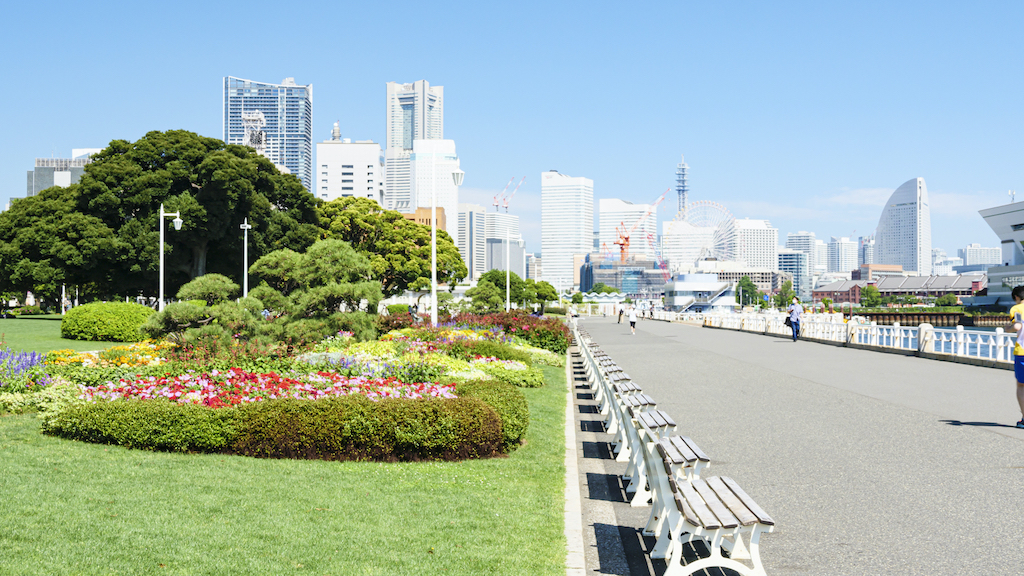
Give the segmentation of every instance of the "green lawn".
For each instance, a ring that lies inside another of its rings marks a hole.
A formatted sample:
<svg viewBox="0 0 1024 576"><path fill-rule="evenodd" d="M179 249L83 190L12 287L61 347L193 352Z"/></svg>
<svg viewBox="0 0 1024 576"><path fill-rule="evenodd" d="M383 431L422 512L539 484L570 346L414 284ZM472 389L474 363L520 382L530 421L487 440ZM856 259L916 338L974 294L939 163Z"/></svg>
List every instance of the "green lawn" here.
<svg viewBox="0 0 1024 576"><path fill-rule="evenodd" d="M60 315L46 315L44 316L26 316L15 319L0 319L0 347L8 346L17 351L36 351L42 353L52 350L63 349L73 349L77 351L84 351L101 350L119 344L115 342L101 342L64 339L60 337Z"/></svg>
<svg viewBox="0 0 1024 576"><path fill-rule="evenodd" d="M565 545L563 530L565 369L544 367L547 387L523 390L529 401L531 418L527 444L507 458L447 463L351 463L257 459L233 456L157 453L74 442L43 436L33 415L0 416L0 575L131 574L299 574L324 575L497 574L564 575Z"/></svg>

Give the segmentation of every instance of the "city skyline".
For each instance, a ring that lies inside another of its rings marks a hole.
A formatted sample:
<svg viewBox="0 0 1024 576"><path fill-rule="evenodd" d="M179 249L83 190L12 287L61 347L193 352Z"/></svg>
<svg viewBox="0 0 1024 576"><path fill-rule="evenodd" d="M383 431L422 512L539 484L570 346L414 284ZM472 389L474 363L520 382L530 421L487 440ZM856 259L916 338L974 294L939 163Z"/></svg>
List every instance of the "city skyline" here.
<svg viewBox="0 0 1024 576"><path fill-rule="evenodd" d="M686 156L690 200L720 201L738 218L768 219L780 234L809 230L821 238L873 235L883 204L901 182L921 176L929 182L934 246L951 254L970 243L994 246L998 240L976 212L1008 202L1007 189L1024 189L1019 138L1021 79L1004 71L1018 69L1024 52L1011 24L1024 17L1024 8L1012 4L978 7L947 3L867 4L851 7L827 7L807 2L771 7L661 3L642 14L611 6L581 15L567 7L525 3L513 13L494 8L433 12L412 4L397 12L385 7L324 7L316 21L285 13L282 22L308 31L279 51L266 51L257 58L237 47L244 40L218 33L218 26L235 18L239 4L205 6L202 20L141 6L128 18L112 4L66 5L55 11L47 38L13 26L0 41L9 54L33 53L33 58L8 58L9 76L33 79L33 90L6 91L2 98L10 136L0 145L0 204L23 195L24 175L39 157L64 157L71 148L104 147L113 139L136 140L150 130L184 129L220 138L221 78L227 75L264 80L293 77L318 88L312 124L313 142L326 141L336 120L345 138L386 143L386 83L422 80L445 87L445 137L455 140L466 176L458 202L488 205L510 176L536 174L552 169L593 179L595 200L611 197L646 204L674 185L681 154ZM344 14L347 19L380 23L353 29L344 42L374 48L377 58L356 60L341 74L320 54L337 43L331 22ZM540 252L540 182L528 177L511 210L521 217L528 252ZM34 63L62 58L81 46L110 51L103 64L76 64L49 78L38 74ZM186 45L151 37L140 24L158 17L197 40ZM452 29L429 50L417 50L421 41L400 33L425 26ZM188 93L152 90L143 80L156 64L165 79L191 87ZM617 90L581 92L582 81L592 77L612 78ZM98 79L101 65L116 69L121 90L112 94ZM517 42L492 42L497 27L518 30ZM674 216L674 202L666 201L658 212L659 225ZM145 47L176 55L154 64ZM27 6L14 6L10 23L29 15ZM114 41L134 50L109 50Z"/></svg>

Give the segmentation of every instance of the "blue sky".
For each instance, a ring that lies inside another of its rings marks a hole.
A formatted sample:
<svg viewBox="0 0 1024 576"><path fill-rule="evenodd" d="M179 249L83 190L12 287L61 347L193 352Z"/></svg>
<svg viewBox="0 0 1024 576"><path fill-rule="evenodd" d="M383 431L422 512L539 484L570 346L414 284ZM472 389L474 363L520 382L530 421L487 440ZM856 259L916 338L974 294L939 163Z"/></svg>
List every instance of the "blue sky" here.
<svg viewBox="0 0 1024 576"><path fill-rule="evenodd" d="M41 9L25 2L6 9L0 36L0 72L8 84L0 94L4 137L0 139L0 205L25 193L25 175L36 157L68 157L72 148L102 147L115 138L134 140L151 130L184 129L221 138L221 85L225 74L275 83L288 76L314 86L314 142L327 139L334 121L340 121L344 138L384 140L386 82L424 80L445 87L445 137L455 140L466 175L462 200L487 204L512 176L527 177L510 210L521 215L528 250L540 251L540 172L550 169L595 180L595 197L650 202L674 183L675 165L683 153L690 168L690 198L720 201L737 217L768 218L781 234L809 229L821 237L871 234L888 194L907 179L924 176L931 196L933 244L952 253L969 242L999 245L976 210L1007 202L1007 189L1024 190L1024 142L1021 138L1024 3L881 2L837 3L807 2L518 2L374 3L182 2L174 4L55 1ZM675 202L671 196L659 212L659 221L673 218Z"/></svg>

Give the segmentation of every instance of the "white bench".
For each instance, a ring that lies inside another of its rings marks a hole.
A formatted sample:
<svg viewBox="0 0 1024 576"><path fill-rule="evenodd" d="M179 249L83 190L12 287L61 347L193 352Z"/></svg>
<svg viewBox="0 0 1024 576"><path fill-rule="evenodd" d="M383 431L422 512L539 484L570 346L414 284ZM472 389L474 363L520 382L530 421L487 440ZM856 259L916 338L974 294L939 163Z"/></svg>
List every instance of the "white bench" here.
<svg viewBox="0 0 1024 576"><path fill-rule="evenodd" d="M632 507L646 506L653 496L647 454L650 449L647 443L669 436L676 430L676 422L666 413L656 409L643 410L643 406L628 406L627 410L630 426L624 426L630 447L627 469L622 477L630 482L625 489L627 495L632 493L628 500Z"/></svg>

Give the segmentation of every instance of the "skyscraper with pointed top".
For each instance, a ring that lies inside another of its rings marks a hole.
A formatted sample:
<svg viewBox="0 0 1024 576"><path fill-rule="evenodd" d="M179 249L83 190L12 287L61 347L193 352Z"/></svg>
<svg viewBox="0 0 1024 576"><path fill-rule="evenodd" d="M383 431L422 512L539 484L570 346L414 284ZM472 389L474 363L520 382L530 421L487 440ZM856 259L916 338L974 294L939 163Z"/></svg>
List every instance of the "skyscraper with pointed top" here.
<svg viewBox="0 0 1024 576"><path fill-rule="evenodd" d="M883 209L876 231L874 257L875 263L883 264L902 265L904 271L917 271L919 275L926 276L931 274L931 235L929 202L926 185L923 178L918 177L905 182L893 192Z"/></svg>

